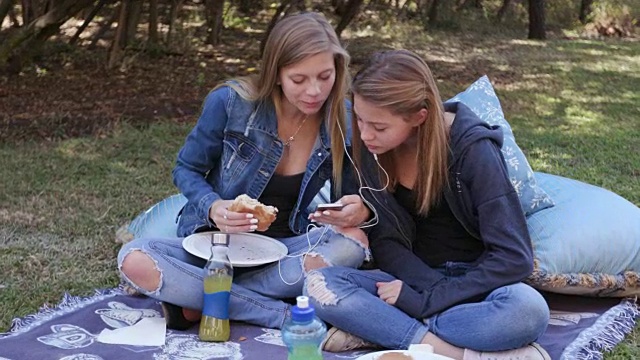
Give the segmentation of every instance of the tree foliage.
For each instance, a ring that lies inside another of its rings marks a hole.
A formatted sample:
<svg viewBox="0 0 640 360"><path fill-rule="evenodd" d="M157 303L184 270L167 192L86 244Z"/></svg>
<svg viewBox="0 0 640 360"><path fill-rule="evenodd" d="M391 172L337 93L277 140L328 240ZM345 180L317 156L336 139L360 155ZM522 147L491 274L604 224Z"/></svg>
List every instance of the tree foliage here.
<svg viewBox="0 0 640 360"><path fill-rule="evenodd" d="M111 69L122 62L128 50L163 52L169 54L179 54L184 51L183 44L194 41L217 46L234 27L249 24L258 16L268 25L263 34L268 34L276 21L290 13L305 10L323 11L331 19L340 37L347 30L366 20L368 10L375 9L407 21L421 22L425 32L437 27L461 29L468 19L484 19L495 28L513 26L513 19L522 19L522 32L528 31L528 38L545 39L549 30L547 24L558 18L567 18L566 13L555 15L559 10L571 12L569 22L582 23L588 29L605 36L633 36L638 25L640 0L557 0L552 2L541 0L335 0L327 2L312 0L283 0L275 3L263 0L0 0L0 70L18 71L35 57L51 38L63 39L73 46L109 47L109 54L105 65ZM64 32L63 26L70 20L76 21L71 35ZM190 33L184 33L187 28L192 29Z"/></svg>
<svg viewBox="0 0 640 360"><path fill-rule="evenodd" d="M33 51L42 46L45 41L58 32L60 26L81 10L91 5L94 0L59 0L57 1L44 1L36 6L32 6L28 16L23 14L23 25L19 30L14 32L4 41L0 47L0 66L6 66L11 69L18 70L22 67L26 58ZM32 5L36 5L37 1L24 1ZM26 21L32 17L34 18L29 22ZM38 11L31 11L36 8ZM40 14L36 18L36 14Z"/></svg>

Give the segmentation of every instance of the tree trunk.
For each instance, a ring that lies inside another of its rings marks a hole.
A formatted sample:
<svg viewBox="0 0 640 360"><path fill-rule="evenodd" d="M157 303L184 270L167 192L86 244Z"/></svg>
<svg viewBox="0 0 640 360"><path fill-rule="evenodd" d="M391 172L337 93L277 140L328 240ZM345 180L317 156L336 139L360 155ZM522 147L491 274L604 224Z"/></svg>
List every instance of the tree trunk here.
<svg viewBox="0 0 640 360"><path fill-rule="evenodd" d="M8 16L9 14L9 18L12 24L12 27L17 28L21 27L20 26L20 23L15 12L15 10L14 8L10 8L9 11Z"/></svg>
<svg viewBox="0 0 640 360"><path fill-rule="evenodd" d="M544 0L529 0L529 31L528 38L542 40L546 39L545 24L545 15Z"/></svg>
<svg viewBox="0 0 640 360"><path fill-rule="evenodd" d="M260 47L260 54L262 54L267 39L273 28L278 21L283 17L290 13L292 9L296 8L300 3L304 3L304 0L284 0L277 9L272 18L268 26L263 39L262 39Z"/></svg>
<svg viewBox="0 0 640 360"><path fill-rule="evenodd" d="M125 46L130 44L134 42L137 31L138 25L140 22L142 11L143 0L130 0L129 10L127 16L126 39Z"/></svg>
<svg viewBox="0 0 640 360"><path fill-rule="evenodd" d="M95 7L93 8L86 8L80 11L77 17L85 20L89 18L93 9L95 9Z"/></svg>
<svg viewBox="0 0 640 360"><path fill-rule="evenodd" d="M345 11L342 16L339 23L336 28L336 32L338 37L340 37L342 32L350 23L353 19L358 13L363 2L363 0L349 0L345 7Z"/></svg>
<svg viewBox="0 0 640 360"><path fill-rule="evenodd" d="M173 34L179 12L182 6L183 0L172 0L171 3L169 25L167 36L167 45L170 47L173 40Z"/></svg>
<svg viewBox="0 0 640 360"><path fill-rule="evenodd" d="M245 15L253 15L263 8L262 0L239 0L238 8L239 12Z"/></svg>
<svg viewBox="0 0 640 360"><path fill-rule="evenodd" d="M122 7L119 9L121 10L119 14L116 31L116 36L118 44L120 49L123 49L127 46L129 37L129 31L128 27L130 23L129 19L133 0L122 0Z"/></svg>
<svg viewBox="0 0 640 360"><path fill-rule="evenodd" d="M579 19L582 24L586 24L590 15L592 11L593 0L582 0L580 8Z"/></svg>
<svg viewBox="0 0 640 360"><path fill-rule="evenodd" d="M429 26L434 26L438 21L438 9L440 2L440 0L432 0L431 6L429 7L427 15L427 23L425 23Z"/></svg>
<svg viewBox="0 0 640 360"><path fill-rule="evenodd" d="M118 23L116 33L112 42L107 63L107 68L112 70L120 60L122 52L122 48L124 47L123 41L126 41L127 14L129 7L129 0L122 0L119 10Z"/></svg>
<svg viewBox="0 0 640 360"><path fill-rule="evenodd" d="M119 16L119 11L113 11L110 17L100 25L100 28L94 35L89 46L89 49L94 49L98 41L103 38L106 33L111 29L111 25L116 21Z"/></svg>
<svg viewBox="0 0 640 360"><path fill-rule="evenodd" d="M334 13L337 15L342 16L345 14L347 0L331 0L331 4L334 9Z"/></svg>
<svg viewBox="0 0 640 360"><path fill-rule="evenodd" d="M23 23L25 26L33 21L34 17L34 11L31 0L21 0L21 4Z"/></svg>
<svg viewBox="0 0 640 360"><path fill-rule="evenodd" d="M503 2L497 14L497 20L498 22L502 22L504 19L504 17L508 11L511 5L511 1L513 0L503 0Z"/></svg>
<svg viewBox="0 0 640 360"><path fill-rule="evenodd" d="M428 26L427 27L428 20L428 10L430 6L430 0L418 0L417 3L417 13L423 25L423 29L427 30Z"/></svg>
<svg viewBox="0 0 640 360"><path fill-rule="evenodd" d="M82 9L89 6L93 5L94 0L61 0L59 4L18 31L0 45L0 68L7 67L13 71L19 71L25 62L31 54L40 49L45 41L54 34L58 32L61 25L65 23L68 19Z"/></svg>
<svg viewBox="0 0 640 360"><path fill-rule="evenodd" d="M12 0L0 0L0 28L5 18L13 7L14 5L14 1Z"/></svg>
<svg viewBox="0 0 640 360"><path fill-rule="evenodd" d="M220 42L220 35L223 23L224 0L204 0L205 10L205 15L207 26L207 33L206 42L207 44L216 45Z"/></svg>
<svg viewBox="0 0 640 360"><path fill-rule="evenodd" d="M49 11L55 7L55 1L53 0L47 0L49 1L44 1L43 8L42 6L36 14L38 16L39 16ZM73 16L77 14L78 13L74 13L70 15Z"/></svg>
<svg viewBox="0 0 640 360"><path fill-rule="evenodd" d="M72 38L70 39L69 44L75 44L79 38L81 34L93 20L98 13L105 5L109 0L100 0L99 2L91 11L85 18L84 22L76 32Z"/></svg>
<svg viewBox="0 0 640 360"><path fill-rule="evenodd" d="M24 23L27 24L44 15L52 9L51 0L22 0L23 7L22 10ZM69 14L72 16L75 14Z"/></svg>
<svg viewBox="0 0 640 360"><path fill-rule="evenodd" d="M150 0L149 5L149 9L148 32L148 42L152 44L158 44L158 0Z"/></svg>

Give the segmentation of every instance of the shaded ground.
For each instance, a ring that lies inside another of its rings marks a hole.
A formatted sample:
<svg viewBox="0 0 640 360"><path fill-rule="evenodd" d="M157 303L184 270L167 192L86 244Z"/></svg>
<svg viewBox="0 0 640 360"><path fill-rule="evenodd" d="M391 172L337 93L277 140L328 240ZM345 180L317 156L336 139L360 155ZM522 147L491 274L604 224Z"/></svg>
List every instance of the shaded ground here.
<svg viewBox="0 0 640 360"><path fill-rule="evenodd" d="M262 35L260 31L247 32L225 29L222 45L195 48L182 55L161 55L129 51L121 68L106 71L105 67L107 50L103 48L92 51L82 47L71 47L55 42L36 63L26 68L20 75L0 77L0 142L42 141L89 135L101 136L108 133L118 123L127 122L137 127L162 119L173 121L195 121L202 100L209 90L222 80L254 71L258 61L258 48ZM452 51L446 44L432 44L425 55L438 79L446 79L449 86L468 84L495 65L492 61L461 56L454 62L440 57ZM353 69L358 67L371 52L392 46L392 41L374 36L362 36L345 41L352 56ZM502 69L493 80L497 85L517 75ZM468 47L477 46L477 39L468 39ZM464 41L456 45L464 47Z"/></svg>
<svg viewBox="0 0 640 360"><path fill-rule="evenodd" d="M26 68L18 75L0 77L0 141L50 140L80 136L106 134L118 122L127 122L137 127L161 119L181 121L193 120L205 95L217 82L228 77L246 74L248 69L256 66L260 34L229 33L219 47L204 47L182 55L159 55L130 51L120 68L108 71L104 68L107 50L102 48L92 51L82 48L67 48L62 52L58 52L63 45L55 44L34 64Z"/></svg>

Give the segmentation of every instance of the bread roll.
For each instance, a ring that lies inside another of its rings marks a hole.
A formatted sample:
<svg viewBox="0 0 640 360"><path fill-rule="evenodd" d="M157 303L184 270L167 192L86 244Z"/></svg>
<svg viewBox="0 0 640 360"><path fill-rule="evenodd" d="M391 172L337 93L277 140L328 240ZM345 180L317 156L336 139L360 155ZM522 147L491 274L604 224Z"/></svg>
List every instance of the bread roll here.
<svg viewBox="0 0 640 360"><path fill-rule="evenodd" d="M245 194L237 196L228 209L230 211L245 213L252 213L258 221L257 227L257 231L263 231L267 230L276 217L278 211L277 207L265 205Z"/></svg>
<svg viewBox="0 0 640 360"><path fill-rule="evenodd" d="M411 355L400 353L402 352L391 352L383 354L382 355L376 358L376 360L413 360L413 358Z"/></svg>

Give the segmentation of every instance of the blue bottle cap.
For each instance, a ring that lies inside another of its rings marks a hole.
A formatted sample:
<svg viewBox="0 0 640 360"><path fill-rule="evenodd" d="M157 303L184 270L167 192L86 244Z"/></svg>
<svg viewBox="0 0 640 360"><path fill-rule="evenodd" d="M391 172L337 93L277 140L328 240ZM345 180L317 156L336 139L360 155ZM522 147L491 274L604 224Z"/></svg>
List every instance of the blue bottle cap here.
<svg viewBox="0 0 640 360"><path fill-rule="evenodd" d="M315 311L312 306L309 305L309 300L307 296L299 296L296 298L297 304L293 306L291 312L292 320L296 322L309 322L313 320L315 313Z"/></svg>

